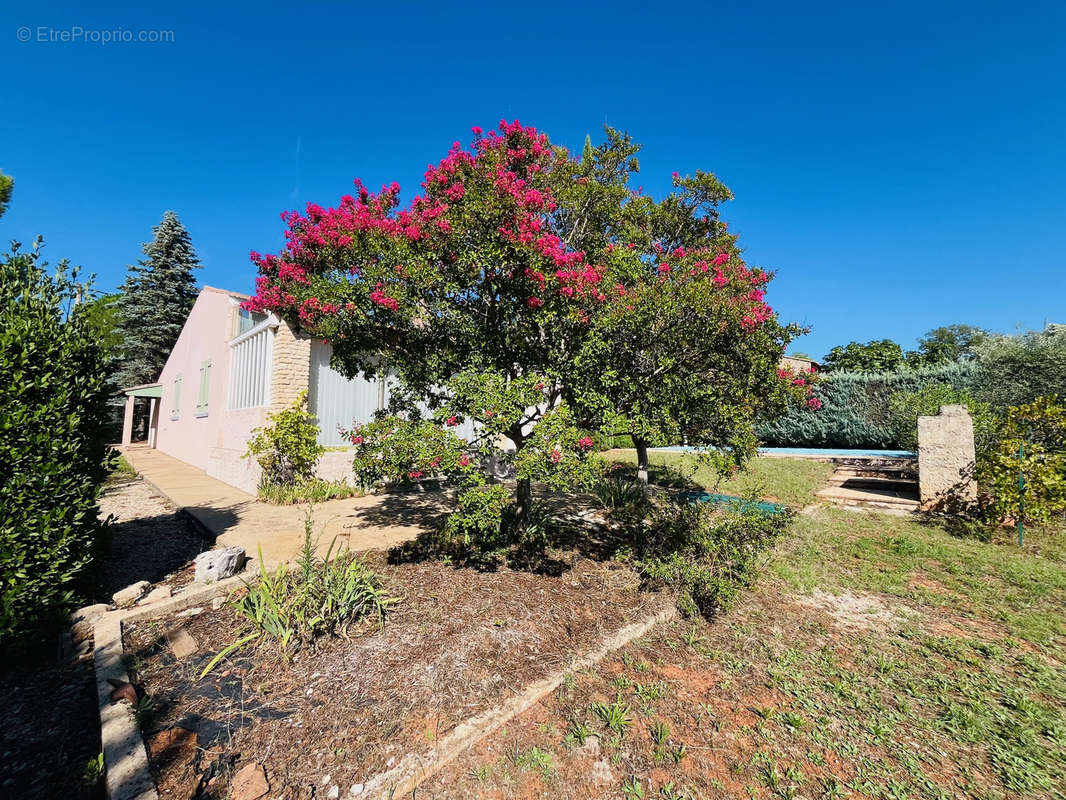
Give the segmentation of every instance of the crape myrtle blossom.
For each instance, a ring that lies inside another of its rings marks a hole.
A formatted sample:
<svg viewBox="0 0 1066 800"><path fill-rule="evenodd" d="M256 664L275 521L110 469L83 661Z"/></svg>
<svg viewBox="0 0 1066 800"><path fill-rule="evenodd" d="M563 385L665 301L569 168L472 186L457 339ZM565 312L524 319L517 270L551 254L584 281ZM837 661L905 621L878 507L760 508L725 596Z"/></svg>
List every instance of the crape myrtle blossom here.
<svg viewBox="0 0 1066 800"><path fill-rule="evenodd" d="M558 201L547 177L576 163L563 149L551 145L546 135L521 123L501 121L497 130L474 129L474 141L468 150L456 141L443 160L426 168L422 190L406 208L400 208L400 186L392 182L374 194L356 179L356 194L343 196L335 209L309 202L304 212L284 211L286 249L279 255L250 254L260 273L254 296L244 304L248 309L297 316L303 326L327 339L344 324L331 324L331 317L345 318L384 313L396 313L398 326L418 313L417 295L428 283L444 286L451 271L463 268L461 255L487 199L497 211L494 232L508 263L479 267L495 280L510 282L512 291L524 294L518 314L565 314L585 325L597 306L606 303L611 293L625 297L643 271L662 280L706 280L727 292L759 287L769 278L764 272L747 268L736 254L712 247L667 249L658 240L643 248L632 242L607 241L598 254L572 247L557 226ZM760 290L738 294L733 302L745 306L741 324L750 331L772 318L773 312ZM321 279L334 277L340 271L347 279L322 286Z"/></svg>

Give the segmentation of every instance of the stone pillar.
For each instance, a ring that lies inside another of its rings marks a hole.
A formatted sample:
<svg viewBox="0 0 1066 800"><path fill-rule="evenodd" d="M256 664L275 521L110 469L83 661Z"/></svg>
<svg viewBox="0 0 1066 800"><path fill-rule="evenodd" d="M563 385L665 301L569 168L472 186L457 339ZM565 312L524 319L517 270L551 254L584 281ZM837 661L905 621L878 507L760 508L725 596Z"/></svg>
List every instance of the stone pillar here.
<svg viewBox="0 0 1066 800"><path fill-rule="evenodd" d="M136 398L132 395L127 395L125 403L123 426L121 444L125 446L132 443L132 438L134 415L134 410Z"/></svg>
<svg viewBox="0 0 1066 800"><path fill-rule="evenodd" d="M938 416L921 416L917 418L920 504L923 510L951 511L972 504L977 500L977 488L974 476L975 462L975 450L972 420L963 404L941 406Z"/></svg>
<svg viewBox="0 0 1066 800"><path fill-rule="evenodd" d="M301 392L309 389L311 342L310 338L296 335L287 322L282 320L276 330L274 339L272 356L269 411L274 414L292 404Z"/></svg>

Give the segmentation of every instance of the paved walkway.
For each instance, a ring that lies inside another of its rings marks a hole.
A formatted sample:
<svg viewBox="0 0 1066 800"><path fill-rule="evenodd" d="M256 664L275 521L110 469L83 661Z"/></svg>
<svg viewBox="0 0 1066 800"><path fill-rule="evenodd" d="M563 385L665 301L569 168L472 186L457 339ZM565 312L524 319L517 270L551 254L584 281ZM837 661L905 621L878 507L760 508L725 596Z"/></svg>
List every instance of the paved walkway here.
<svg viewBox="0 0 1066 800"><path fill-rule="evenodd" d="M217 546L241 546L253 560L261 546L265 564L269 567L295 558L303 542L306 505L277 506L258 502L255 497L208 476L203 471L159 451L134 445L122 453L139 475L175 505L196 518L216 539ZM387 548L413 538L428 528L445 507L440 494L384 494L329 501L314 506L314 535L318 537L320 553L336 538L336 547L346 545L353 551Z"/></svg>

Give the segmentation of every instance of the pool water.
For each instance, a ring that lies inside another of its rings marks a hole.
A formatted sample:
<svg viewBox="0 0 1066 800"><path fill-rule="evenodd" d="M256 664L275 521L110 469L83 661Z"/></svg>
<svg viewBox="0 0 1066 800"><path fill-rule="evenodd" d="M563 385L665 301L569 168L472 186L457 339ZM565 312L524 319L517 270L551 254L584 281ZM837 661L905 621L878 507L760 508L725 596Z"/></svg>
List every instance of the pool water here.
<svg viewBox="0 0 1066 800"><path fill-rule="evenodd" d="M682 494L682 496L699 503L730 504L737 504L741 510L747 511L753 507L767 514L773 514L783 510L784 506L766 501L760 501L746 500L737 496L709 493L687 492Z"/></svg>
<svg viewBox="0 0 1066 800"><path fill-rule="evenodd" d="M822 448L800 448L764 447L759 450L760 454L768 455L820 457L871 457L888 458L892 457L905 458L915 458L915 453L911 451L897 450ZM686 452L698 449L690 446L672 446L668 447L650 448L656 451L679 452Z"/></svg>

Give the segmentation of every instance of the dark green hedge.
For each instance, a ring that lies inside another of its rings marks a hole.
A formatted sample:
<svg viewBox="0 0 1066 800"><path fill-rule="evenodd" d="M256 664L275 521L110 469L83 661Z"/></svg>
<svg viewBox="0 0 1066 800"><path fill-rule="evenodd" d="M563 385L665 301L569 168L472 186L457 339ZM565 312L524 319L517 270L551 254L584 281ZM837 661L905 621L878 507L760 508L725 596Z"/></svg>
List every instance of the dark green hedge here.
<svg viewBox="0 0 1066 800"><path fill-rule="evenodd" d="M973 362L961 362L935 367L881 374L834 372L823 376L814 393L822 401L822 408L816 411L801 407L793 407L776 420L760 425L756 433L767 446L868 448L893 449L899 446L889 410L889 400L896 391L914 392L934 383L948 384L960 390L973 388L980 382L978 365Z"/></svg>
<svg viewBox="0 0 1066 800"><path fill-rule="evenodd" d="M95 331L87 320L86 307L74 305L79 289L72 276L46 274L34 251L0 257L0 511L0 642L6 644L15 637L45 631L74 602L76 582L91 560L101 532L96 501L99 486L106 477L109 459L106 442L107 396L104 362Z"/></svg>

